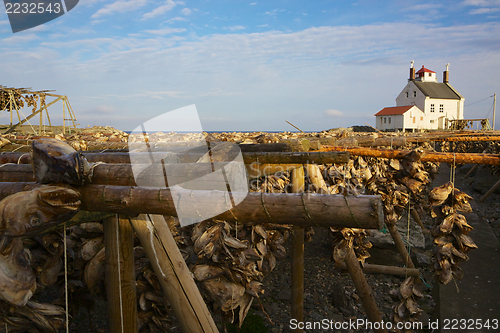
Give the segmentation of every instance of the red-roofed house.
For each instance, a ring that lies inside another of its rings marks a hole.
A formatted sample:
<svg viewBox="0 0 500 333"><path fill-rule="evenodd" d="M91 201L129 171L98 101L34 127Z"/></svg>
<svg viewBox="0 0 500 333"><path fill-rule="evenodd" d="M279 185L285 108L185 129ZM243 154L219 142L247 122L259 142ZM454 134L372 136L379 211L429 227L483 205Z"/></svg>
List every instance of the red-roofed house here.
<svg viewBox="0 0 500 333"><path fill-rule="evenodd" d="M424 123L425 115L419 108L413 105L405 106L387 107L375 114L376 118L376 128L380 130L394 130L413 129L422 128Z"/></svg>
<svg viewBox="0 0 500 333"><path fill-rule="evenodd" d="M443 82L438 84L435 72L422 66L422 68L416 72L412 61L410 69L410 77L407 84L396 99L396 108L385 108L375 115L377 117L376 128L380 130L389 129L399 130L416 129L444 129L448 119L463 119L464 98L449 84L449 78L448 63L446 69L443 73ZM409 106L415 106L422 114L411 112L412 116L406 116L406 111L403 113L402 122L395 123L391 117L391 126L383 121L385 119L380 120L381 112L399 112L398 107L407 107Z"/></svg>

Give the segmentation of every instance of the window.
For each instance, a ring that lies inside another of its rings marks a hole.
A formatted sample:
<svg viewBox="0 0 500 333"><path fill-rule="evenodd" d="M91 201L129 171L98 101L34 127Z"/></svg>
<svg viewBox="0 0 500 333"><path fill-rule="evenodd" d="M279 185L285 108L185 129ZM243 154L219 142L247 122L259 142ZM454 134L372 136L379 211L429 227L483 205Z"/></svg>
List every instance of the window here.
<svg viewBox="0 0 500 333"><path fill-rule="evenodd" d="M427 73L430 74L427 76L431 77L432 76L431 73Z"/></svg>
<svg viewBox="0 0 500 333"><path fill-rule="evenodd" d="M391 117L388 118L388 123L391 124Z"/></svg>
<svg viewBox="0 0 500 333"><path fill-rule="evenodd" d="M439 108L439 112L442 112L440 113L444 112L444 105L442 104L440 104Z"/></svg>
<svg viewBox="0 0 500 333"><path fill-rule="evenodd" d="M430 123L434 123L436 121L434 120L430 120Z"/></svg>
<svg viewBox="0 0 500 333"><path fill-rule="evenodd" d="M384 117L384 123L387 123L387 118Z"/></svg>
<svg viewBox="0 0 500 333"><path fill-rule="evenodd" d="M409 92L406 92L406 98L410 97L409 96Z"/></svg>
<svg viewBox="0 0 500 333"><path fill-rule="evenodd" d="M413 95L414 95L415 98L417 96L417 92L415 90Z"/></svg>
<svg viewBox="0 0 500 333"><path fill-rule="evenodd" d="M430 112L435 112L435 105L433 104L431 104L430 108Z"/></svg>
<svg viewBox="0 0 500 333"><path fill-rule="evenodd" d="M423 117L421 115L420 120L421 121L423 121Z"/></svg>

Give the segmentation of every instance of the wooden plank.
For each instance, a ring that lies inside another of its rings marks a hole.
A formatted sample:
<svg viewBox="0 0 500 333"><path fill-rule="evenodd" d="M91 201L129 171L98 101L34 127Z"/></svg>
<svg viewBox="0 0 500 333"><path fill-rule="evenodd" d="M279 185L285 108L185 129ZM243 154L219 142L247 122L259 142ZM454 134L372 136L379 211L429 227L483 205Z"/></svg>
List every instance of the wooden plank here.
<svg viewBox="0 0 500 333"><path fill-rule="evenodd" d="M219 332L208 309L186 264L171 234L170 230L164 217L159 215L145 215L143 214L136 218L130 218L130 223L133 227L149 259L167 300L168 300L184 332L202 333Z"/></svg>
<svg viewBox="0 0 500 333"><path fill-rule="evenodd" d="M127 218L122 216L113 216L105 219L103 224L104 228L105 253L106 257L106 286L108 310L110 332L133 333L137 333L137 304L135 288L134 258L133 247L133 231Z"/></svg>

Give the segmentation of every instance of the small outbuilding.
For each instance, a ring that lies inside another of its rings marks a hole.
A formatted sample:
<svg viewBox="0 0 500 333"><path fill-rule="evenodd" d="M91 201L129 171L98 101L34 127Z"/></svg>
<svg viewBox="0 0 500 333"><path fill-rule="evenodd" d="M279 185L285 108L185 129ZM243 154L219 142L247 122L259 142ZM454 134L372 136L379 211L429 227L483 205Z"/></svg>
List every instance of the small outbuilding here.
<svg viewBox="0 0 500 333"><path fill-rule="evenodd" d="M380 130L399 130L403 131L409 129L413 130L414 129L422 128L424 124L425 120L425 116L424 112L414 105L406 106L387 107L375 114L376 118L376 128Z"/></svg>

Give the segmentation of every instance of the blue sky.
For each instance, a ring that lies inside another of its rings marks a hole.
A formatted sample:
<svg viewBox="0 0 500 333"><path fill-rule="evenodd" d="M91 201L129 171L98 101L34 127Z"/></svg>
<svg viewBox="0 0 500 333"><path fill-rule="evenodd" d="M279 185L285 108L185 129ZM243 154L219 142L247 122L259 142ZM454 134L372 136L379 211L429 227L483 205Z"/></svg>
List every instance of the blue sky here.
<svg viewBox="0 0 500 333"><path fill-rule="evenodd" d="M0 85L12 87L30 87L36 90L51 89L68 96L81 126L108 125L129 131L152 117L195 103L205 131L273 131L294 130L286 120L307 131L318 131L331 128L375 123L374 114L384 107L395 105L395 99L407 82L410 61L415 59L415 68L426 67L437 72L440 81L446 63L450 63L450 82L465 98L465 118L491 118L493 99L487 97L500 92L500 0L476 0L431 2L397 1L243 1L231 0L220 1L80 0L79 4L65 15L44 25L13 34L4 8L0 12ZM63 109L61 105L50 108L51 120L61 122ZM5 111L0 117L0 124L9 122Z"/></svg>

